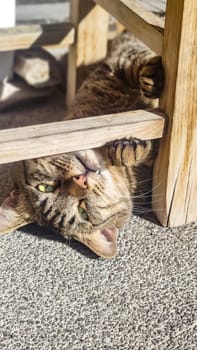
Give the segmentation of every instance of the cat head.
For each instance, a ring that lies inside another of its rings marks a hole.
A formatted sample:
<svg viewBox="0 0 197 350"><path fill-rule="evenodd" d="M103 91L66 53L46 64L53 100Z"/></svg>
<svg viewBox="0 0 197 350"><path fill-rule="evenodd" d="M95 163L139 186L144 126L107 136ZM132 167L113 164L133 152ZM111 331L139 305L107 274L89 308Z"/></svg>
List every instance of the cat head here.
<svg viewBox="0 0 197 350"><path fill-rule="evenodd" d="M14 165L12 171L12 175L15 186L9 195L4 201L0 208L0 232L8 232L22 226L27 223L35 222L43 226L50 226L66 238L71 237L83 243L100 256L110 258L117 254L117 237L118 229L123 226L130 216L132 208L128 183L125 181L121 172L121 167L109 166L104 165L98 154L91 150L55 156L53 156L19 162Z"/></svg>

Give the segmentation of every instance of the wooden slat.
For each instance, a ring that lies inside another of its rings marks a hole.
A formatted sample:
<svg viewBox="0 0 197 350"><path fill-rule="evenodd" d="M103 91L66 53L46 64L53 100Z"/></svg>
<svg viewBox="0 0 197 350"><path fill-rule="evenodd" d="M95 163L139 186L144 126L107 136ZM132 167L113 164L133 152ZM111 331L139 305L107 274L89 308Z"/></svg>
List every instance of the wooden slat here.
<svg viewBox="0 0 197 350"><path fill-rule="evenodd" d="M197 59L197 1L189 0L169 0L167 3L166 22L164 38L164 48L163 59L166 75L166 82L163 96L160 102L160 106L165 110L169 117L168 130L166 135L161 141L160 149L154 170L153 199L153 207L158 219L163 225L174 226L180 225L197 220L197 98L197 71L196 67Z"/></svg>
<svg viewBox="0 0 197 350"><path fill-rule="evenodd" d="M32 47L64 47L73 43L75 31L71 23L64 22L64 23L49 24L37 25L25 25L17 26L13 28L0 29L0 51L7 51L21 49L26 49Z"/></svg>
<svg viewBox="0 0 197 350"><path fill-rule="evenodd" d="M116 18L130 31L134 34L155 52L160 55L162 54L163 36L163 32L164 24L163 20L152 13L146 10L135 0L115 0L111 1L107 0L95 0L96 4L97 3L110 13Z"/></svg>
<svg viewBox="0 0 197 350"><path fill-rule="evenodd" d="M29 159L38 157L79 150L82 149L99 147L109 141L126 137L137 137L141 139L152 139L162 137L164 126L164 118L158 115L142 110L134 111L109 115L79 119L53 123L3 130L0 131L0 163L6 163L23 159Z"/></svg>
<svg viewBox="0 0 197 350"><path fill-rule="evenodd" d="M41 0L36 2L28 0L25 0L24 3L21 3L21 0L13 0L17 2L16 11L17 24L23 24L54 23L63 22L68 19L69 9L69 1L66 0L62 1L57 0L49 1L46 0L44 1Z"/></svg>
<svg viewBox="0 0 197 350"><path fill-rule="evenodd" d="M87 67L96 63L106 57L107 52L108 24L109 14L91 0L71 0L70 3L71 7L70 12L70 20L75 25L76 29L75 43L69 48L67 76L67 91L66 102L69 106L73 101L76 90L87 76Z"/></svg>
<svg viewBox="0 0 197 350"><path fill-rule="evenodd" d="M158 28L162 33L164 29L164 20L156 15L152 12L146 9L142 4L143 3L139 3L138 0L120 0L120 2L127 6L127 8L133 12L146 22L151 25Z"/></svg>
<svg viewBox="0 0 197 350"><path fill-rule="evenodd" d="M150 11L159 15L164 14L166 9L166 4L167 0L139 0L140 4L143 4L144 8L145 8Z"/></svg>

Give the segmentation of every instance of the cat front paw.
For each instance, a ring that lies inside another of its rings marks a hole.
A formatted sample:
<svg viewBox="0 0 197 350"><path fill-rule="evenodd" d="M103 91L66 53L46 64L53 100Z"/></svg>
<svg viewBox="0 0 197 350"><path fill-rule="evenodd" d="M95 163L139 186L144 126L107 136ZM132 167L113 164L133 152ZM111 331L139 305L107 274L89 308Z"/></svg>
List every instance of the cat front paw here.
<svg viewBox="0 0 197 350"><path fill-rule="evenodd" d="M148 62L141 67L138 73L138 79L140 86L141 90L145 97L151 98L158 98L160 95L164 85L164 74L161 57L159 56L155 56L148 60Z"/></svg>
<svg viewBox="0 0 197 350"><path fill-rule="evenodd" d="M114 165L121 166L125 166L129 167L140 164L148 159L152 149L152 142L150 141L146 141L140 140L136 138L132 138L128 139L124 139L115 141L108 144L108 154L113 166Z"/></svg>

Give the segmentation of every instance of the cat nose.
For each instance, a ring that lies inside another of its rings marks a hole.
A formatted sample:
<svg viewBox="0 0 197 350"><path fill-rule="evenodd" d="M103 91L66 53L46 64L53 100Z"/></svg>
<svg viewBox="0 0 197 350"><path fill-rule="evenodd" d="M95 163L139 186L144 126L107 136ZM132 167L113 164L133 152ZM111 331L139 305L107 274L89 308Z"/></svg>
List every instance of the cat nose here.
<svg viewBox="0 0 197 350"><path fill-rule="evenodd" d="M73 178L73 182L81 188L83 189L87 189L88 188L87 179L87 174L80 174L82 175L74 176Z"/></svg>

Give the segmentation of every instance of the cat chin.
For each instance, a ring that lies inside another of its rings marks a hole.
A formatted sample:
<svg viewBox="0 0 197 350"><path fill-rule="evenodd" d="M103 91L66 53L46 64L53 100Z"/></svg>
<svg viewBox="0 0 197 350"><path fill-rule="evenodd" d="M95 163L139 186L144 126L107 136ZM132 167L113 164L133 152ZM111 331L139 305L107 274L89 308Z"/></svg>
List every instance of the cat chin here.
<svg viewBox="0 0 197 350"><path fill-rule="evenodd" d="M99 256L105 258L109 259L114 257L116 256L118 252L117 243L118 232L117 228L113 227L111 228L106 228L92 232L91 234L85 235L75 236L75 239L79 241L85 245L89 248L95 253Z"/></svg>

